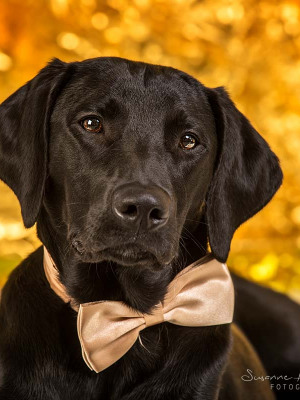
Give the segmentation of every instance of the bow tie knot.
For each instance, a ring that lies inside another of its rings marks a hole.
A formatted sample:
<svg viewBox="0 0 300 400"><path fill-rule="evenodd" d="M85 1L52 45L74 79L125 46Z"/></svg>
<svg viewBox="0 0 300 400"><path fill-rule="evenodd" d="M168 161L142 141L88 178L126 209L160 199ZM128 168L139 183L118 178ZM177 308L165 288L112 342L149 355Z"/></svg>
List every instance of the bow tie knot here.
<svg viewBox="0 0 300 400"><path fill-rule="evenodd" d="M153 309L151 314L142 314L143 317L145 322L145 328L148 327L164 322L164 315L163 306L161 302L158 303Z"/></svg>

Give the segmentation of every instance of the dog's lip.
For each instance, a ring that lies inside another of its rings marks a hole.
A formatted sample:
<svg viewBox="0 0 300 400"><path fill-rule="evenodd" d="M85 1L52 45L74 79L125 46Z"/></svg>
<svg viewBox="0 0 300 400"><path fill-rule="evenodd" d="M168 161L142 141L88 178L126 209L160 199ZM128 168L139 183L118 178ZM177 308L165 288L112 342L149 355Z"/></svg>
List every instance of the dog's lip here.
<svg viewBox="0 0 300 400"><path fill-rule="evenodd" d="M148 251L143 249L136 245L132 244L130 245L125 245L107 248L101 251L101 256L106 260L115 262L118 264L126 266L132 266L143 265L151 263L156 264L159 262L154 255Z"/></svg>
<svg viewBox="0 0 300 400"><path fill-rule="evenodd" d="M157 267L167 265L175 258L174 253L166 259L166 255L159 256L159 255L139 244L131 242L103 247L94 249L85 247L81 241L77 239L73 239L72 246L76 252L79 259L83 262L96 263L106 261L110 261L120 265L129 266L140 266L144 265Z"/></svg>

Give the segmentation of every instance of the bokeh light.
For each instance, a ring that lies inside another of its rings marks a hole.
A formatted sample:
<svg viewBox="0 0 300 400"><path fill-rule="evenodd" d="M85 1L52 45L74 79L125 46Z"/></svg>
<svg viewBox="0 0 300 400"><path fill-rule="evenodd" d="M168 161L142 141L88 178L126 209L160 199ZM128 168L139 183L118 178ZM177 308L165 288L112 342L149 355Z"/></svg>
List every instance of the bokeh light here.
<svg viewBox="0 0 300 400"><path fill-rule="evenodd" d="M298 1L217 0L213 1L171 0L47 0L41 1L23 0L0 2L0 102L33 76L54 56L69 61L101 56L119 56L135 60L168 65L184 70L195 76L208 86L225 85L241 111L246 114L258 131L263 135L280 158L285 175L284 184L270 204L265 209L239 229L234 238L228 264L241 275L274 288L300 300L300 187L299 183L300 151L300 9ZM4 283L9 272L17 262L39 245L34 229L26 230L22 226L18 202L11 191L1 182L0 192L0 286Z"/></svg>

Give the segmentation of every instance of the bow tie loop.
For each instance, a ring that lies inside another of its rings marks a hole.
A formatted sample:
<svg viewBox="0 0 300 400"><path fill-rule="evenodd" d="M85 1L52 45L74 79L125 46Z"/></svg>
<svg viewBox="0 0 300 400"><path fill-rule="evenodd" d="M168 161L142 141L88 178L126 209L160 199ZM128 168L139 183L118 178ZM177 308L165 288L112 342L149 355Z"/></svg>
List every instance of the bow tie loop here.
<svg viewBox="0 0 300 400"><path fill-rule="evenodd" d="M87 303L80 305L78 313L77 324L78 335L81 344L83 357L89 368L97 372L106 368L124 355L133 345L138 337L140 330L146 326L144 317L131 309L121 302L109 301L99 301L101 302Z"/></svg>

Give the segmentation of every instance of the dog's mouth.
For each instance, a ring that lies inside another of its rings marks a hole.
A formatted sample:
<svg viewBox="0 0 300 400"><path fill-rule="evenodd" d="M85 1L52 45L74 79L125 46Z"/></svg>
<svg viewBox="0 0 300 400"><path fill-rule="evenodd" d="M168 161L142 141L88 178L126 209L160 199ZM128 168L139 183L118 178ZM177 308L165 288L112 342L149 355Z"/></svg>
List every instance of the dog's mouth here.
<svg viewBox="0 0 300 400"><path fill-rule="evenodd" d="M130 245L126 246L122 246L112 247L106 249L102 251L102 255L106 261L112 261L118 264L125 266L139 266L153 264L157 264L158 262L155 256L151 253L147 251L142 249L136 245Z"/></svg>
<svg viewBox="0 0 300 400"><path fill-rule="evenodd" d="M146 250L135 244L129 244L117 246L108 247L103 249L91 252L92 251L86 251L82 245L80 241L75 240L71 243L73 247L83 262L100 262L107 261L115 263L122 266L147 266L157 268L158 265L161 265L156 256L151 252Z"/></svg>

